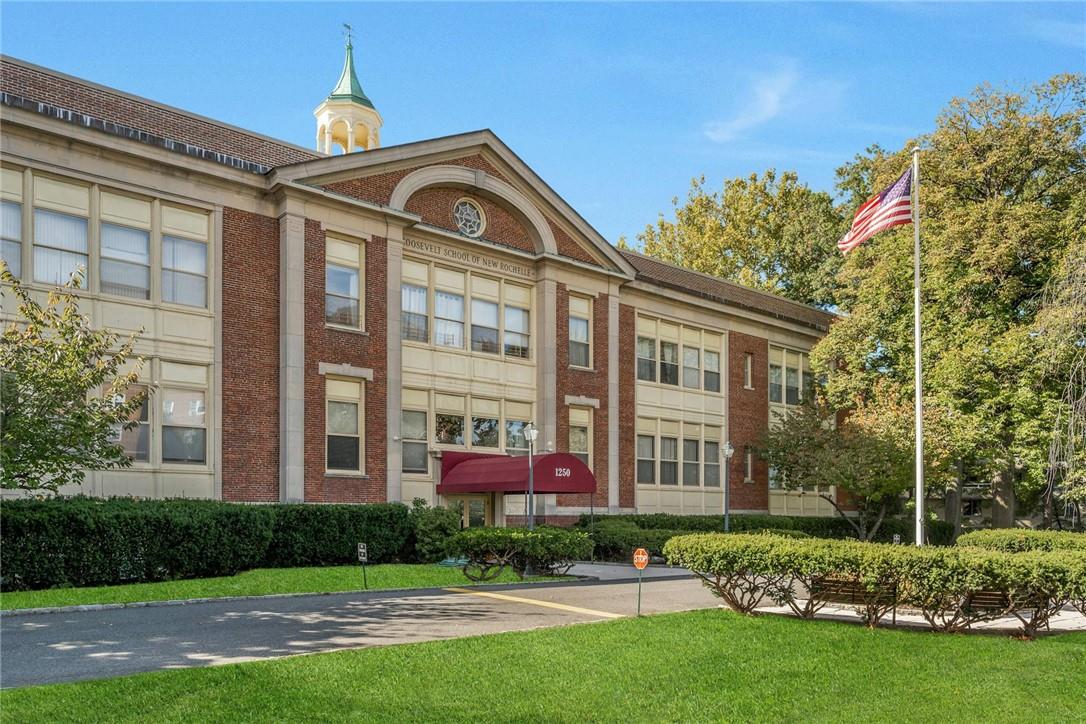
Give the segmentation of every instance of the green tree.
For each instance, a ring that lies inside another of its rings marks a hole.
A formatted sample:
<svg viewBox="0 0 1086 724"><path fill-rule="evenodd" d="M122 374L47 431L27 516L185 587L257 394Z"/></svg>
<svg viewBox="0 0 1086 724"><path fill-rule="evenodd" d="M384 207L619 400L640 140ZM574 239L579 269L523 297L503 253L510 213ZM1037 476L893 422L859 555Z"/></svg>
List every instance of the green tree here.
<svg viewBox="0 0 1086 724"><path fill-rule="evenodd" d="M1069 252L1071 227L1068 222L1086 192L1086 142L1083 135L1085 82L1083 76L1062 75L1020 93L981 87L969 98L953 100L937 120L935 131L891 154L875 146L838 171L838 182L851 213L868 195L892 182L908 166L911 146L921 145L921 196L924 404L945 414L934 426L949 435L964 477L993 481L997 510L996 524L1011 525L1017 501L1029 505L1044 488L1049 440L1062 388L1045 363L1036 321L1044 290ZM835 410L873 399L876 384L886 380L913 396L912 285L912 228L907 226L878 235L847 256L837 278L839 304L846 312L812 353L812 362L827 375L826 394Z"/></svg>
<svg viewBox="0 0 1086 724"><path fill-rule="evenodd" d="M137 424L131 417L143 402L143 394L125 400L125 390L136 381L142 359L135 359L134 370L121 372L133 355L134 335L118 346L118 335L109 331L91 329L88 319L79 314L76 291L81 279L76 274L65 288L51 291L45 304L39 304L0 261L0 281L10 285L10 291L18 300L18 320L6 325L0 338L0 487L54 492L63 485L82 483L86 470L130 466L131 460L114 440L118 429L130 429Z"/></svg>
<svg viewBox="0 0 1086 724"><path fill-rule="evenodd" d="M650 225L638 236L646 254L692 269L735 281L751 287L782 295L799 302L828 307L835 303L835 274L842 262L835 245L847 226L829 194L811 190L792 172L777 173L771 169L760 175L726 180L720 193L706 191L704 177L693 179L685 204L674 198L675 221L666 220L661 213L656 225Z"/></svg>

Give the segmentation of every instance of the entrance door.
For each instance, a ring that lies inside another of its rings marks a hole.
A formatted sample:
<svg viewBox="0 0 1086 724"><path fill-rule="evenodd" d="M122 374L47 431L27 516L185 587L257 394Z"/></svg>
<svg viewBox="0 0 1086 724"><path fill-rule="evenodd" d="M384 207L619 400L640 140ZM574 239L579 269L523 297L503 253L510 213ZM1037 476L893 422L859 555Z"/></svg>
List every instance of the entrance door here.
<svg viewBox="0 0 1086 724"><path fill-rule="evenodd" d="M450 503L460 503L462 507L462 527L467 528L488 526L492 524L492 508L490 495L472 495L470 496L450 496Z"/></svg>

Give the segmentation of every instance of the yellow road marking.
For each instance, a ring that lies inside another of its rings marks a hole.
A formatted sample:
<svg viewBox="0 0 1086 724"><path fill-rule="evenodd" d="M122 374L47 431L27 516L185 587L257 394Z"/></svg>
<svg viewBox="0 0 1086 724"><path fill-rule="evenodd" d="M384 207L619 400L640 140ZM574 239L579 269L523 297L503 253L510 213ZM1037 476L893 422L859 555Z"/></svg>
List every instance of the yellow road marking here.
<svg viewBox="0 0 1086 724"><path fill-rule="evenodd" d="M553 602L514 596L493 592L451 587L444 590L451 592L469 594L513 602L533 605L599 617L615 619L625 617L621 614L595 610Z"/></svg>

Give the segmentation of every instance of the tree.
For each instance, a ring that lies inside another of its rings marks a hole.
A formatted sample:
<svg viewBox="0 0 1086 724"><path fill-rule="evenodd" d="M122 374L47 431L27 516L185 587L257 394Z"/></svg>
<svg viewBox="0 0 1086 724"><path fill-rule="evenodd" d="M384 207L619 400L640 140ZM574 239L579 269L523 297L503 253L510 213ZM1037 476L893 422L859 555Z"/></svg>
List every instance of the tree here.
<svg viewBox="0 0 1086 724"><path fill-rule="evenodd" d="M678 265L724 278L755 288L782 295L799 302L826 307L835 303L835 274L842 262L835 245L847 226L829 194L813 191L792 172L777 173L772 168L761 175L726 180L721 193L707 192L704 177L693 180L685 203L680 206L678 197L674 199L675 221L668 221L661 214L655 226L649 225L639 237L647 254Z"/></svg>
<svg viewBox="0 0 1086 724"><path fill-rule="evenodd" d="M911 404L889 385L879 385L872 400L858 400L847 415L841 415L823 399L808 400L764 434L761 451L786 489L808 491L813 489L852 525L861 540L871 540L886 516L900 511L904 494L912 488L914 479L914 430ZM941 479L947 473L947 455L944 445L935 444L925 462L929 480ZM828 487L847 493L847 501L856 509L853 516Z"/></svg>
<svg viewBox="0 0 1086 724"><path fill-rule="evenodd" d="M143 359L136 358L131 371L121 372L133 357L134 335L118 346L118 335L110 331L90 329L89 320L79 314L76 292L81 282L77 273L64 289L52 290L43 306L13 277L6 265L0 262L0 281L10 285L10 291L18 300L19 321L7 324L0 338L0 487L36 491L55 491L63 485L81 483L87 470L130 466L131 460L114 440L118 429L131 429L138 423L131 418L143 402L142 394L125 399L125 390L136 381Z"/></svg>
<svg viewBox="0 0 1086 724"><path fill-rule="evenodd" d="M970 98L953 100L937 120L935 131L891 154L875 146L838 171L839 186L851 211L873 192L891 183L908 165L911 146L921 145L921 199L925 405L944 412L943 426L966 479L991 480L998 512L995 524L1012 525L1017 502L1029 505L1045 487L1049 442L1062 390L1046 363L1036 322L1044 290L1068 255L1073 224L1067 223L1086 192L1086 141L1084 137L1086 78L1063 74L1019 94L981 86ZM848 255L837 277L839 306L846 312L812 353L813 366L827 375L826 395L835 410L873 399L876 385L888 380L910 398L913 393L912 284L912 228L907 226L878 235Z"/></svg>

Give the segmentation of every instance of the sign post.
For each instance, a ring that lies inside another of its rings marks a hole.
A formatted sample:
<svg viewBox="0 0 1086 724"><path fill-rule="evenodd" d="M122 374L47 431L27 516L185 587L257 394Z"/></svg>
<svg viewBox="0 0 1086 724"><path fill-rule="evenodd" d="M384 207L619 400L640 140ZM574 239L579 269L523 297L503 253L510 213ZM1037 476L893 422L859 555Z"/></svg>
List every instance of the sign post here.
<svg viewBox="0 0 1086 724"><path fill-rule="evenodd" d="M366 564L368 561L368 557L367 544L360 542L357 548L358 559L361 564L364 588L368 590L368 583L366 577Z"/></svg>
<svg viewBox="0 0 1086 724"><path fill-rule="evenodd" d="M640 617L641 605L641 593L642 573L644 569L648 564L649 560L649 556L647 550L643 548L637 548L633 555L633 563L638 571L638 583L637 606L637 616Z"/></svg>

